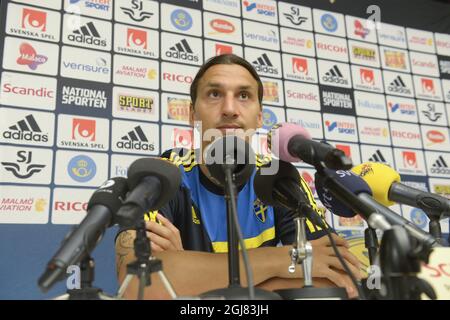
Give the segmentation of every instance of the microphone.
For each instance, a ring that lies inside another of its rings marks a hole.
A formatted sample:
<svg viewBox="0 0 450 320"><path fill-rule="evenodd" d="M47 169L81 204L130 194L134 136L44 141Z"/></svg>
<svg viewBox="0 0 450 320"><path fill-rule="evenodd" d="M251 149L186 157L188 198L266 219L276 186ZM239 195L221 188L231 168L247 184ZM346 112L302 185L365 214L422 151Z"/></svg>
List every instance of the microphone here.
<svg viewBox="0 0 450 320"><path fill-rule="evenodd" d="M375 200L388 206L392 205L395 202L419 208L423 210L428 214L439 219L443 219L450 216L450 200L439 195L417 189L400 183L400 175L390 167L384 164L369 162L354 167L352 171L364 179L373 191Z"/></svg>
<svg viewBox="0 0 450 320"><path fill-rule="evenodd" d="M230 169L232 174L235 185L238 188L243 185L249 180L253 173L255 168L256 156L250 145L244 140L232 135L218 138L212 143L207 146L204 152L204 156L205 164L211 176L211 180L217 185L223 188L226 188L226 178L225 169Z"/></svg>
<svg viewBox="0 0 450 320"><path fill-rule="evenodd" d="M57 252L48 263L45 271L38 280L38 284L43 292L47 292L54 284L65 276L67 268L71 265L75 265L91 252L99 241L107 228L115 224L115 214L122 204L122 200L128 190L126 178L116 177L107 181L94 192L88 203L87 215L79 225L74 230L70 232Z"/></svg>
<svg viewBox="0 0 450 320"><path fill-rule="evenodd" d="M303 211L315 224L323 228L327 228L323 225L323 221L318 216L317 212L310 207L309 203L310 203L300 185L301 183L301 179L298 171L291 163L280 160L272 159L273 162L278 160L278 172L274 175L267 175L261 174L261 170L257 170L253 183L255 192L258 198L267 205L284 207L288 209Z"/></svg>
<svg viewBox="0 0 450 320"><path fill-rule="evenodd" d="M317 167L318 164L323 164L325 167L336 170L343 169L347 170L353 166L351 159L347 157L343 151L335 148L327 144L318 142L312 140L310 135L303 127L290 123L281 123L272 127L268 135L268 149L280 159L287 162L297 162L302 161Z"/></svg>
<svg viewBox="0 0 450 320"><path fill-rule="evenodd" d="M118 223L124 227L133 227L145 212L156 210L162 207L172 198L179 188L181 181L181 174L179 168L170 162L162 159L154 158L141 158L132 163L129 168L127 173L128 179L128 186L130 190L122 206L116 214Z"/></svg>
<svg viewBox="0 0 450 320"><path fill-rule="evenodd" d="M410 235L417 239L421 242L431 246L436 245L436 239L406 219L400 216L393 211L378 202L371 196L372 194L370 187L364 180L351 171L340 170L336 171L325 169L328 175L334 178L343 186L351 192L357 195L358 200L364 205L356 208L357 204L345 202L345 204L340 203L344 199L336 199L335 194L331 194L327 188L325 182L321 176L316 173L315 177L316 181L316 188L319 197L323 204L335 214L346 217L351 217L359 213L368 223L371 227L386 230L390 229L392 225L399 225L408 231ZM353 215L349 209L341 210L347 206L352 210ZM380 215L372 215L377 212Z"/></svg>

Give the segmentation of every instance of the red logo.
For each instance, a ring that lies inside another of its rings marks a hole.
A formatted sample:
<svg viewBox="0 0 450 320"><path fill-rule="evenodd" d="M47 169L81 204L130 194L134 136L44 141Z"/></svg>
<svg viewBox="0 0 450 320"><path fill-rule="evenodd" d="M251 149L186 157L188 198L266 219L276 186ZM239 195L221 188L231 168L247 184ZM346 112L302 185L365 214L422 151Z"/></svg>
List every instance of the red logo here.
<svg viewBox="0 0 450 320"><path fill-rule="evenodd" d="M216 31L220 33L233 33L235 30L235 28L233 24L225 20L221 19L215 19L211 21L210 22L210 26Z"/></svg>
<svg viewBox="0 0 450 320"><path fill-rule="evenodd" d="M139 47L143 49L147 49L147 31L130 28L128 28L127 35L127 46L130 47Z"/></svg>
<svg viewBox="0 0 450 320"><path fill-rule="evenodd" d="M174 82L185 83L191 84L193 80L194 79L190 76L176 74L168 73L163 73L163 80L174 81Z"/></svg>
<svg viewBox="0 0 450 320"><path fill-rule="evenodd" d="M403 151L402 154L403 159L403 163L404 167L417 168L418 168L417 160L415 152L407 151Z"/></svg>
<svg viewBox="0 0 450 320"><path fill-rule="evenodd" d="M445 135L440 132L435 130L428 131L426 135L428 139L429 140L434 143L443 143L445 140Z"/></svg>
<svg viewBox="0 0 450 320"><path fill-rule="evenodd" d="M303 178L308 185L314 195L316 193L316 189L315 187L314 180L310 174L307 172L305 171L301 173L302 178Z"/></svg>
<svg viewBox="0 0 450 320"><path fill-rule="evenodd" d="M421 78L422 89L424 93L425 92L435 94L434 82L433 79L423 78Z"/></svg>
<svg viewBox="0 0 450 320"><path fill-rule="evenodd" d="M95 141L96 121L94 120L84 119L74 118L72 122L72 139L77 140L84 140Z"/></svg>
<svg viewBox="0 0 450 320"><path fill-rule="evenodd" d="M173 131L173 147L180 147L189 149L192 147L193 137L193 133L192 129L184 129L174 128Z"/></svg>
<svg viewBox="0 0 450 320"><path fill-rule="evenodd" d="M369 33L369 29L365 28L364 27L362 23L358 20L355 20L354 22L355 32L354 30L355 35L360 36L364 39L368 34Z"/></svg>
<svg viewBox="0 0 450 320"><path fill-rule="evenodd" d="M20 54L16 62L20 65L28 65L30 69L35 70L37 69L38 65L45 63L48 59L48 57L42 55L38 55L36 51L30 44L26 43L22 43L19 48Z"/></svg>
<svg viewBox="0 0 450 320"><path fill-rule="evenodd" d="M363 84L371 85L375 85L374 74L373 70L369 69L360 68L360 72L361 82Z"/></svg>
<svg viewBox="0 0 450 320"><path fill-rule="evenodd" d="M343 151L347 157L351 158L351 150L350 146L346 145L336 144L336 148Z"/></svg>
<svg viewBox="0 0 450 320"><path fill-rule="evenodd" d="M300 58L292 58L293 72L294 73L300 73L306 75L308 75L308 64L306 59Z"/></svg>
<svg viewBox="0 0 450 320"><path fill-rule="evenodd" d="M45 32L46 30L46 23L47 13L43 11L40 11L27 8L24 8L22 12L22 28L27 29L31 28L35 29L39 29L40 31Z"/></svg>
<svg viewBox="0 0 450 320"><path fill-rule="evenodd" d="M215 44L215 50L216 56L222 55L225 54L231 54L232 52L232 46L220 44Z"/></svg>

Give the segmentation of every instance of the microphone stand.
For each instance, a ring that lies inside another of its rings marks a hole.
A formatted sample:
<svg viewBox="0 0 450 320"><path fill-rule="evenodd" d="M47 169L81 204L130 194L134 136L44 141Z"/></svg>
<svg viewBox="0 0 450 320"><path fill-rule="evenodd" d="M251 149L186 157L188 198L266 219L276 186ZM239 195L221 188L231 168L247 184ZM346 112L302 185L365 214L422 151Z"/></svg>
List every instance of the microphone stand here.
<svg viewBox="0 0 450 320"><path fill-rule="evenodd" d="M174 300L177 296L172 286L162 270L162 261L152 256L151 249L150 239L147 237L144 219L140 219L136 226L136 237L134 241L134 247L135 255L137 259L127 265L127 274L119 289L117 296L119 299L122 298L133 277L136 276L139 281L139 286L137 298L139 300L143 300L145 287L151 285L151 273L158 273L166 289Z"/></svg>
<svg viewBox="0 0 450 320"><path fill-rule="evenodd" d="M365 248L366 248L368 252L370 265L375 265L377 253L378 253L378 246L379 248L377 233L376 235L376 230L370 226L368 226L365 230L364 234L365 244Z"/></svg>
<svg viewBox="0 0 450 320"><path fill-rule="evenodd" d="M90 255L86 255L86 257L82 260L79 265L80 269L80 289L69 289L66 294L56 297L52 300L115 300L115 298L107 295L103 293L101 289L93 287L92 284L94 280L95 272L95 263L93 259Z"/></svg>
<svg viewBox="0 0 450 320"><path fill-rule="evenodd" d="M249 289L241 286L240 277L239 252L239 241L235 225L240 221L235 221L235 217L237 217L237 208L234 206L232 200L237 205L237 197L236 186L233 177L233 173L237 165L225 163L222 166L225 176L225 180L224 197L226 202L227 214L227 227L228 263L228 271L229 283L227 288L222 288L206 292L201 295L202 298L223 298L227 300L245 300L249 299ZM254 288L255 294L255 299L268 300L279 300L280 298L277 294L257 288Z"/></svg>

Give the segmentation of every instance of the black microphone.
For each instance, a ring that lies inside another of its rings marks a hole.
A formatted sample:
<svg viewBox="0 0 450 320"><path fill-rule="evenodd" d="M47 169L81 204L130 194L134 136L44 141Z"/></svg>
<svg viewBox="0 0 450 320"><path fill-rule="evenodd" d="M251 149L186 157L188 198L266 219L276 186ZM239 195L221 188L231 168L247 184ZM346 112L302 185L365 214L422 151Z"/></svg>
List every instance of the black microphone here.
<svg viewBox="0 0 450 320"><path fill-rule="evenodd" d="M123 227L134 227L145 212L151 211L159 209L167 203L177 192L181 182L181 174L179 168L170 162L162 159L154 158L141 158L132 163L128 170L128 186L130 190L122 206L116 214L117 221Z"/></svg>
<svg viewBox="0 0 450 320"><path fill-rule="evenodd" d="M246 183L250 178L254 171L255 167L256 157L254 152L250 145L244 140L232 135L217 138L214 142L208 145L204 152L204 158L205 164L211 176L211 180L217 185L223 188L226 188L226 178L225 169L230 168L232 175L234 184L238 188Z"/></svg>
<svg viewBox="0 0 450 320"><path fill-rule="evenodd" d="M340 195L330 191L324 178L320 175L316 173L315 180L318 195L324 205L326 206L335 214L346 217L350 217L359 214L368 222L370 226L384 230L390 229L392 225L399 225L408 231L408 233L421 242L431 246L437 245L436 239L421 229L416 226L411 222L397 214L393 211L379 203L371 197L372 191L365 181L352 172L341 170L336 171L325 169L325 172L353 194L357 194L357 200L364 205L360 205L355 202L351 203L339 198ZM384 219L380 221L377 216L372 213L379 213ZM347 206L352 210L341 210ZM350 212L354 213L352 216Z"/></svg>
<svg viewBox="0 0 450 320"><path fill-rule="evenodd" d="M65 277L67 268L78 263L95 248L107 228L115 224L115 214L122 204L122 200L125 196L128 189L127 183L125 178L117 177L107 181L94 192L89 201L87 215L79 225L72 231L68 235L60 248L47 265L46 269L39 279L38 284L43 292L47 292L57 281L61 280Z"/></svg>
<svg viewBox="0 0 450 320"><path fill-rule="evenodd" d="M267 205L276 206L281 206L293 210L297 210L301 213L304 214L317 225L323 228L326 228L316 212L311 208L310 203L301 187L301 179L298 171L291 163L280 160L272 159L272 162L278 162L278 169L277 173L273 175L263 174L261 170L265 167L263 166L256 172L253 185L257 197Z"/></svg>
<svg viewBox="0 0 450 320"><path fill-rule="evenodd" d="M336 170L341 169L349 169L353 166L350 158L346 157L345 153L341 150L334 148L328 144L319 142L312 140L310 135L303 127L290 123L281 123L272 127L268 135L268 146L272 153L282 160L288 162L297 162L301 161L316 166L320 164L328 168Z"/></svg>

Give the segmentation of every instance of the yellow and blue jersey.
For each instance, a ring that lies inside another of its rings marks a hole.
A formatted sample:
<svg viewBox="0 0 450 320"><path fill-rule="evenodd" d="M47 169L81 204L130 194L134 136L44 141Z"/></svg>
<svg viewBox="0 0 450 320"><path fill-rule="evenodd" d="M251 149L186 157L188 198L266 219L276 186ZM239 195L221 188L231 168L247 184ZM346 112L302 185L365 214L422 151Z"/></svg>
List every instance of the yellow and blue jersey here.
<svg viewBox="0 0 450 320"><path fill-rule="evenodd" d="M195 150L177 149L172 149L163 153L161 157L173 163L179 167L182 175L182 181L178 191L170 201L158 211L172 222L180 231L183 246L185 250L190 250L223 253L228 251L227 240L227 218L226 205L222 189L209 180L200 169L195 156ZM293 221L294 216L293 212L284 208L268 206L258 199L253 188L253 182L256 171L271 159L257 156L255 171L247 183L239 189L237 201L238 217L247 249L264 246L289 245L293 243L295 238L295 227ZM309 241L324 236L326 232L307 220L307 237ZM302 180L300 185L307 195L312 207L321 215L312 194L306 182ZM146 213L146 219L156 220L156 213Z"/></svg>

